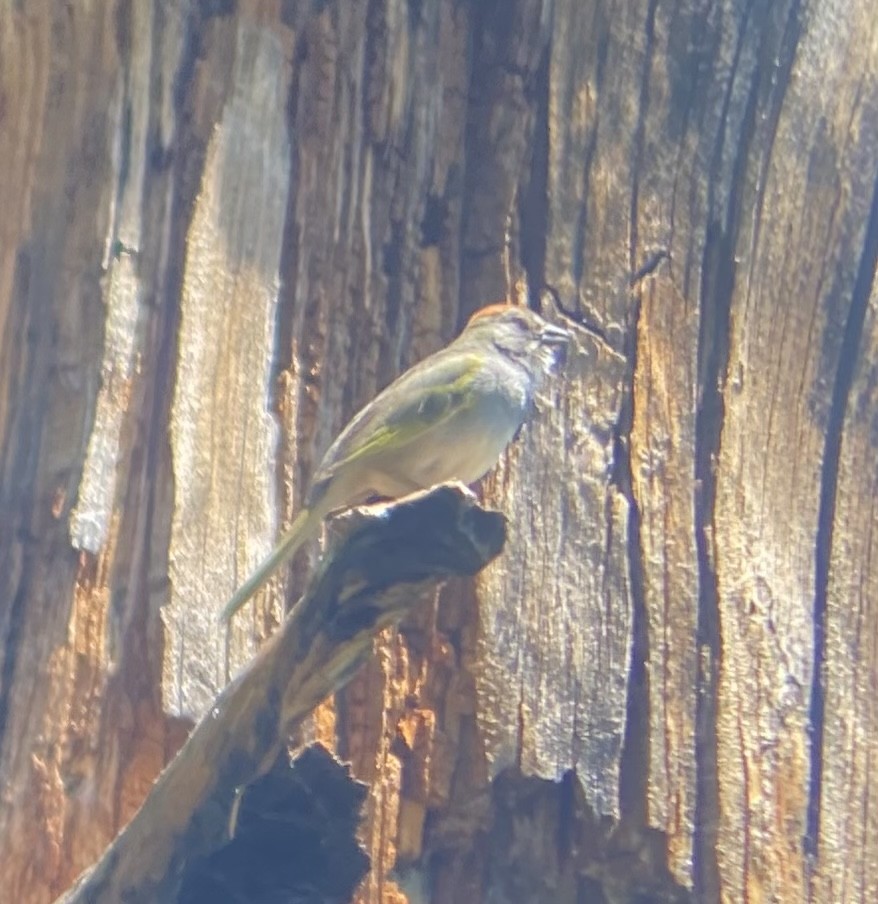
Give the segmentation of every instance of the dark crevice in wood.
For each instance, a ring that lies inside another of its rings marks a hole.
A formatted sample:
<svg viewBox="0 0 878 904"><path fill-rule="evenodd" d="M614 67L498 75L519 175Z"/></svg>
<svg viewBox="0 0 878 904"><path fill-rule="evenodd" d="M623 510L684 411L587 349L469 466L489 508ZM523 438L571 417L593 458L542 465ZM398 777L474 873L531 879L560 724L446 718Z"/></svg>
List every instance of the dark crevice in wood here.
<svg viewBox="0 0 878 904"><path fill-rule="evenodd" d="M728 366L731 305L735 278L734 237L729 229L737 225L733 207L740 205L741 184L729 187L732 198L724 227L719 224L723 213L717 210L716 196L731 101L753 0L743 17L723 105L708 177L709 222L706 233L702 264L702 280L699 293L700 314L697 353L697 402L695 416L695 448L694 525L698 578L698 604L696 622L697 663L695 729L696 770L693 845L693 889L698 900L718 901L721 889L717 849L719 812L718 739L718 678L722 653L718 586L716 570L714 517L716 497L715 462L719 454L725 407L721 385ZM747 138L742 136L738 161L744 160ZM758 79L754 79L750 94L752 102Z"/></svg>
<svg viewBox="0 0 878 904"><path fill-rule="evenodd" d="M5 634L2 639L4 655L0 672L0 752L6 747L5 738L9 713L11 691L14 685L19 653L21 649L20 637L24 618L24 613L29 596L32 554L26 545L21 554L21 564L19 580L8 607L8 614L3 615ZM0 565L6 566L12 555L3 557L4 561L0 560ZM5 574L11 574L14 569L4 568ZM4 544L4 549L11 549L12 543Z"/></svg>
<svg viewBox="0 0 878 904"><path fill-rule="evenodd" d="M197 0L196 9L200 16L204 20L215 17L230 17L235 15L237 7L237 0Z"/></svg>
<svg viewBox="0 0 878 904"><path fill-rule="evenodd" d="M577 212L572 250L571 272L574 285L579 290L585 274L586 264L584 253L588 245L586 234L590 202L592 169L597 150L601 111L600 103L596 103L594 108L582 160L582 200ZM610 46L609 23L603 4L598 3L594 12L596 27L595 42L597 49L597 57L595 63L594 87L597 99L601 97L604 84L607 60Z"/></svg>
<svg viewBox="0 0 878 904"><path fill-rule="evenodd" d="M131 428L141 441L133 440L125 479L119 484L125 495L121 508L124 513L119 526L119 544L131 554L117 557L110 575L110 600L107 618L109 662L112 672L108 685L107 712L114 712L113 692L120 687L125 669L131 665L132 673L125 683L128 691L136 698L143 697L145 689L158 684L158 676L148 663L148 655L151 645L145 641L148 607L145 603L149 593L148 559L142 547L151 534L151 512L145 515L141 492L152 483L154 473L143 479L145 443L141 436L143 428L151 429L152 419L137 420ZM123 16L120 11L117 26L117 40L125 86L121 148L115 187L116 221L110 225L116 246L113 253L121 253L122 244L117 237L118 219L129 178L131 104L128 94L131 67L130 50L130 9ZM138 257L138 276L141 290L146 296L144 274L148 264L155 265L159 257L158 250L131 249ZM165 193L145 191L145 205L151 197L157 198ZM157 130L147 129L147 140L157 140ZM153 172L147 171L143 177L149 181ZM151 383L145 379L142 385L150 387ZM159 318L164 306L158 306ZM149 398L144 407L149 411ZM153 155L148 151L147 160Z"/></svg>
<svg viewBox="0 0 878 904"><path fill-rule="evenodd" d="M874 186L870 213L838 360L838 365L833 387L822 458L815 556L815 596L813 610L813 664L811 694L809 706L809 725L811 733L809 796L804 844L806 853L814 859L819 853L819 843L823 770L826 649L826 611L834 527L839 463L845 421L865 320L878 265L878 179Z"/></svg>
<svg viewBox="0 0 878 904"><path fill-rule="evenodd" d="M770 94L765 112L764 136L758 143L761 159L754 210L753 232L750 242L752 248L757 248L759 244L765 197L764 193L767 175L772 158L776 135L784 98L789 82L802 30L802 13L800 0L793 0L788 11L778 50L770 46L762 48L762 54L776 54L774 64L775 70L763 79L767 81ZM770 34L770 29L760 26L763 35ZM751 266L755 266L756 254L751 254ZM769 42L764 36L763 45Z"/></svg>
<svg viewBox="0 0 878 904"><path fill-rule="evenodd" d="M641 301L639 295L634 303L626 333L624 356L627 362L626 391L613 439L614 481L628 502L627 557L632 612L631 647L627 686L626 716L619 773L619 802L621 815L640 826L646 823L649 773L650 737L650 686L648 668L650 648L648 616L646 606L640 511L633 487L630 435L634 416L634 377L637 367L637 348ZM658 0L651 0L647 14L644 59L634 144L631 199L629 214L629 269L634 272L638 250L639 181L642 168L652 60L655 49L655 23Z"/></svg>
<svg viewBox="0 0 878 904"><path fill-rule="evenodd" d="M732 300L737 276L736 251L751 153L761 121L758 115L761 108L770 123L777 118L787 83L778 83L775 70L765 64L780 52L771 45L778 33L767 27L770 11L761 9L751 0L742 14L740 29L709 169L708 192L709 222L703 255L697 364L698 379L695 436L695 531L699 584L699 595L696 633L698 648L696 711L696 791L693 854L694 891L699 900L718 900L721 886L716 848L719 816L718 736L717 717L719 672L722 659L722 647L714 527L716 495L715 464L719 457L725 409L724 390L728 367ZM735 134L730 135L730 112L738 78L746 75L741 64L747 40L760 40L759 53L751 75L743 113ZM736 144L728 191L728 208L721 210L716 193L722 181L722 163L727 140ZM749 844L747 817L744 813L744 838L740 841L745 850ZM795 43L785 49L791 57L795 52ZM753 12L763 13L754 23Z"/></svg>
<svg viewBox="0 0 878 904"><path fill-rule="evenodd" d="M293 360L295 342L304 334L301 325L305 319L305 311L296 305L306 300L299 298L300 247L302 239L296 213L299 202L300 143L297 139L299 132L300 97L303 69L307 60L307 40L304 32L298 29L291 62L291 72L286 109L286 121L290 147L289 187L279 264L280 283L276 308L271 359L269 374L267 408L276 418L282 431L292 414L284 411L286 387L299 363ZM302 473L294 475L293 483L299 490L299 499L288 497L286 471L291 465L287 453L287 443L281 438L274 459L279 521L301 504L305 483ZM291 580L284 583L285 595L285 609L289 610L298 596ZM305 370L299 388L303 396L307 392L309 375ZM298 564L307 553L303 549L293 560Z"/></svg>
<svg viewBox="0 0 878 904"><path fill-rule="evenodd" d="M533 91L535 111L535 125L533 130L531 163L527 183L520 195L519 209L521 258L526 277L529 299L536 300L546 281L546 252L548 237L548 198L550 71L551 41L546 45L535 79Z"/></svg>
<svg viewBox="0 0 878 904"><path fill-rule="evenodd" d="M721 888L716 848L719 816L718 737L717 719L719 670L722 653L714 526L716 491L714 464L719 455L725 408L722 387L728 364L731 305L735 278L734 240L714 221L707 229L700 294L700 317L697 355L698 365L698 402L695 414L695 456L694 525L699 583L696 628L697 658L695 736L696 758L696 791L693 848L693 884L697 900L718 901Z"/></svg>
<svg viewBox="0 0 878 904"><path fill-rule="evenodd" d="M55 262L64 260L69 244L65 229L76 203L92 203L90 178L69 187L62 196L35 199L30 224L31 241L18 249L7 317L2 332L19 340L1 350L10 354L4 370L8 375L7 394L9 418L0 433L7 441L0 455L0 556L0 634L3 654L0 666L0 762L20 745L20 739L7 736L18 666L23 649L22 637L36 605L42 606L47 625L56 625L52 613L56 604L64 608L65 623L69 610L74 569L62 570L62 558L70 553L66 519L51 515L52 505L46 497L60 473L48 471L49 450L72 439L64 433L57 401L64 396L63 382L67 376L59 370L56 360L66 352L59 322L61 305L74 305L83 335L95 335L97 348L102 345L105 327L96 270L86 266L77 285L78 297L71 299L59 290L70 291ZM88 137L76 133L69 171L91 172L99 163L89 158ZM87 436L95 413L96 381L88 381L79 401L83 415L82 437ZM77 459L74 470L65 472L63 484L73 487L79 484L82 462ZM101 259L95 239L91 261ZM104 128L104 122L95 122L96 132Z"/></svg>
<svg viewBox="0 0 878 904"><path fill-rule="evenodd" d="M585 273L585 262L584 251L588 244L586 237L586 228L588 219L589 199L591 184L591 176L594 159L597 149L600 113L597 109L584 152L582 165L583 179L583 197L578 209L575 227L571 268L574 285L579 289Z"/></svg>
<svg viewBox="0 0 878 904"><path fill-rule="evenodd" d="M541 71L549 65L545 50L549 43L549 33L522 26L536 5L525 0L505 4L492 1L472 5L469 89L464 144L465 171L463 177L460 251L461 275L458 326L462 327L476 308L490 300L499 300L507 288L505 268L502 259L508 243L507 231L509 215L515 211L516 191L523 188L522 168L528 166L527 155L534 152L534 125L539 130L539 104L547 101L547 76L541 80ZM530 266L540 266L531 258ZM529 61L525 64L520 63L523 56Z"/></svg>
<svg viewBox="0 0 878 904"><path fill-rule="evenodd" d="M362 80L360 101L362 105L365 139L375 147L377 157L386 158L393 149L390 145L386 127L383 123L381 93L387 79L388 55L388 33L387 10L383 0L367 0L364 18L364 40Z"/></svg>
<svg viewBox="0 0 878 904"><path fill-rule="evenodd" d="M142 524L124 523L120 526L120 543L133 550L132 559L140 559L135 573L125 577L131 584L125 588L125 599L120 611L120 642L125 666L117 670L121 674L142 673L141 678L151 686L150 696L157 702L160 698L162 651L145 642L150 622L159 622L158 612L150 612L148 605L149 541L155 534L156 492L165 490L158 482L163 465L169 467L168 430L175 375L186 242L206 148L202 142L191 141L187 146L178 148L173 160L171 209L168 219L169 227L167 267L157 291L152 347L146 350L145 373L154 377L143 381L147 388L142 409L145 417L138 421L139 442L135 442L128 496L122 510L134 515L134 521L144 519ZM193 102L190 92L195 73L197 46L194 40L185 43L174 91L175 121L184 122ZM189 21L186 33L200 31L200 22ZM122 536L130 532L134 539L126 544ZM154 140L158 134L158 129L149 129L149 135ZM156 249L155 257L157 267L162 254ZM140 662L148 657L152 663Z"/></svg>
<svg viewBox="0 0 878 904"><path fill-rule="evenodd" d="M638 223L639 194L640 190L639 181L643 166L643 154L647 115L649 107L649 92L652 62L655 51L655 23L658 4L658 0L650 0L645 27L644 59L638 104L638 113L633 142L633 159L631 171L632 184L631 189L629 215L629 279L638 268L637 261L639 236Z"/></svg>
<svg viewBox="0 0 878 904"><path fill-rule="evenodd" d="M386 344L391 337L395 339L400 330L402 299L407 279L406 267L408 254L407 241L407 231L403 222L391 216L389 221L387 238L381 249L382 270L386 279L385 314L386 330L382 336L383 352L380 359L389 363L394 358ZM393 371L385 376L381 382L387 382L399 372L395 361Z"/></svg>
<svg viewBox="0 0 878 904"><path fill-rule="evenodd" d="M148 244L142 251L142 285L145 296L154 295L143 360L143 399L132 407L132 443L125 499L120 505L119 547L131 552L117 559L110 578L112 606L108 619L118 653L115 667L109 672L100 729L115 740L101 746L115 761L100 768L115 771L117 779L114 822L117 826L131 814L123 811L121 800L128 794L126 773L147 740L158 735L173 748L180 746L179 728L172 739L163 738L167 722L162 710L162 678L164 633L158 607L162 597L151 592L150 573L154 565L153 538L170 535L170 523L156 526L156 519L170 520L172 511L163 501L169 496L167 486L172 480L169 428L177 357L186 243L206 153L206 142L181 126L193 115L194 89L203 23L196 13L189 21L173 91L175 120L189 140L175 147L169 171L147 172L144 178L161 186L171 181L170 212L164 213L166 190L155 187L144 192L145 208L141 213L147 238L152 224L167 222L168 235L165 249ZM161 131L156 121L160 111L152 108L148 140L158 143ZM159 47L170 20L156 19L156 43ZM148 160L157 154L148 148Z"/></svg>
<svg viewBox="0 0 878 904"><path fill-rule="evenodd" d="M471 262L475 262L496 256L502 253L505 248L505 244L498 243L481 246L471 246L464 249L462 253L462 258ZM469 318L467 317L462 319L462 326Z"/></svg>
<svg viewBox="0 0 878 904"><path fill-rule="evenodd" d="M366 786L354 780L346 768L319 744L306 748L291 762L284 751L270 771L244 793L239 810L235 836L226 846L189 864L184 870L178 902L192 904L199 902L267 900L341 902L348 901L369 867L369 858L358 844L357 834L361 810L366 794Z"/></svg>
<svg viewBox="0 0 878 904"><path fill-rule="evenodd" d="M428 191L424 204L424 211L420 225L420 248L426 248L441 245L448 233L449 207L449 200L446 194L440 195Z"/></svg>
<svg viewBox="0 0 878 904"><path fill-rule="evenodd" d="M670 251L666 248L660 248L649 253L643 263L633 272L629 282L629 285L632 290L636 289L640 283L648 277L653 275L657 272L664 261L670 261Z"/></svg>
<svg viewBox="0 0 878 904"><path fill-rule="evenodd" d="M122 122L117 128L119 137L117 170L115 174L113 220L110 227L114 242L114 252L120 252L125 249L118 236L119 218L126 186L130 179L132 128L132 107L130 98L131 80L131 60L133 40L132 29L132 13L131 0L123 0L117 6L115 14L115 34L121 72L124 82L124 99L122 107Z"/></svg>
<svg viewBox="0 0 878 904"><path fill-rule="evenodd" d="M11 419L4 432L9 440L0 454L0 510L3 514L0 535L3 539L0 555L0 623L3 657L0 666L0 757L4 749L15 749L15 739L7 746L6 732L12 690L21 646L20 639L26 605L31 595L34 541L32 503L35 492L42 430L47 406L46 395L48 388L39 353L39 325L48 325L50 318L41 313L41 304L46 304L49 296L31 298L31 255L29 249L20 249L17 256L11 296L14 301L4 330L11 336L27 335L27 342L8 346L11 378L8 388L9 398L19 402L11 408Z"/></svg>
<svg viewBox="0 0 878 904"><path fill-rule="evenodd" d="M292 355L296 315L295 304L298 286L296 279L298 273L300 237L296 214L298 200L299 154L298 130L299 94L301 87L302 68L306 59L306 43L303 35L299 34L294 47L286 111L287 131L290 143L290 172L288 200L283 233L279 267L281 280L278 297L268 392L269 396L269 409L280 417L280 399L283 394L279 384L282 375L289 372L293 366ZM283 486L283 456L277 456L277 463L279 472L277 476L278 486Z"/></svg>
<svg viewBox="0 0 878 904"><path fill-rule="evenodd" d="M455 901L498 900L513 902L553 901L558 903L622 901L661 904L689 904L691 893L674 881L667 868L666 837L654 829L627 826L598 816L587 802L580 777L568 770L558 782L524 775L512 767L500 773L490 785L490 821L486 835L485 891L479 898L458 896ZM555 845L546 845L544 838L554 837Z"/></svg>
<svg viewBox="0 0 878 904"><path fill-rule="evenodd" d="M634 375L637 369L637 346L641 304L638 298L632 311L624 355L627 361L626 392L613 438L613 481L628 502L627 559L632 612L631 649L626 694L626 715L619 770L619 804L621 815L639 826L646 823L650 746L650 684L648 667L650 652L649 625L646 604L640 509L633 487L630 435L633 422L634 402Z"/></svg>
<svg viewBox="0 0 878 904"><path fill-rule="evenodd" d="M727 271L723 293L714 292L719 286L716 265L705 259L701 301L702 307L698 345L699 373L703 375L699 385L700 402L696 410L694 519L699 584L696 638L698 651L696 687L696 790L693 853L694 890L698 900L718 901L720 886L716 847L719 812L717 705L719 661L721 654L720 616L713 539L716 490L713 462L719 450L724 404L718 381L728 362L728 338L732 277ZM710 229L704 254L719 255L719 237ZM726 246L724 256L727 269L733 266ZM713 313L708 310L712 298L715 306Z"/></svg>
<svg viewBox="0 0 878 904"><path fill-rule="evenodd" d="M298 438L294 452L287 437L281 439L275 461L275 482L278 492L279 521L294 514L302 504L314 463L319 420L318 411L324 391L325 374L318 364L326 355L326 336L320 308L320 288L314 277L315 265L307 259L301 260L301 248L313 239L308 234L307 215L299 210L300 204L307 206L307 189L300 183L310 150L309 144L320 136L319 117L315 111L317 84L322 84L316 61L321 57L321 36L318 19L324 10L315 6L290 11L289 22L296 35L292 56L286 115L290 146L290 172L286 218L284 226L279 270L281 283L277 303L269 389L269 409L275 413L282 427L292 431ZM284 584L285 609L289 611L303 591L305 576L302 566L308 556L308 549L301 549L285 569L288 577ZM290 388L297 390L295 401L287 399ZM284 404L291 404L293 411L283 411Z"/></svg>

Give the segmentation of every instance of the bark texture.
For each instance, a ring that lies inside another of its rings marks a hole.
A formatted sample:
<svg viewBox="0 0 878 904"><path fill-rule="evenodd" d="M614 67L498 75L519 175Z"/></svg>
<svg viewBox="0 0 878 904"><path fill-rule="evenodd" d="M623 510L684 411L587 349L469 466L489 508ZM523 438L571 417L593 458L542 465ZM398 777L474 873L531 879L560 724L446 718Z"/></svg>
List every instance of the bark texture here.
<svg viewBox="0 0 878 904"><path fill-rule="evenodd" d="M356 826L364 786L352 780L319 744L305 750L291 766L286 749L289 738L323 700L343 687L372 651L372 637L413 608L432 599L437 583L452 575L474 575L501 551L506 536L504 515L479 509L467 488L444 485L372 511L356 510L353 528L330 550L295 609L238 677L224 689L152 789L141 808L100 859L61 900L66 904L102 904L209 899L280 900L349 900L369 861L356 844Z"/></svg>
<svg viewBox="0 0 878 904"><path fill-rule="evenodd" d="M431 607L385 635L352 685L317 710L304 735L336 750L370 788L362 837L373 866L358 893L361 902L708 900L851 902L878 898L878 816L869 795L878 749L878 532L874 531L878 493L878 24L872 0L644 0L614 5L591 0L226 0L33 2L0 5L0 883L11 900L48 902L95 860L134 812L193 724L298 597L318 551L310 549L239 618L228 641L214 615L296 512L318 457L349 416L402 369L449 339L476 306L554 286L571 320L599 324L608 345L584 333L534 421L484 485L485 498L509 516L507 551L475 581L454 581Z"/></svg>

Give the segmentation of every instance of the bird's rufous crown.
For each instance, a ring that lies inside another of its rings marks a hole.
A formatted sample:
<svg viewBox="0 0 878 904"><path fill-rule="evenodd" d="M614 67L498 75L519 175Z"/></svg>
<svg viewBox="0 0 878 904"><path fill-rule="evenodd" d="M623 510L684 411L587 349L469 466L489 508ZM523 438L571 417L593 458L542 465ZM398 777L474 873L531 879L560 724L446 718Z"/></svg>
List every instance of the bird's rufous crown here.
<svg viewBox="0 0 878 904"><path fill-rule="evenodd" d="M517 307L505 301L500 301L488 305L479 309L473 313L467 323L467 326L471 325L478 320L484 317L492 316L495 314Z"/></svg>

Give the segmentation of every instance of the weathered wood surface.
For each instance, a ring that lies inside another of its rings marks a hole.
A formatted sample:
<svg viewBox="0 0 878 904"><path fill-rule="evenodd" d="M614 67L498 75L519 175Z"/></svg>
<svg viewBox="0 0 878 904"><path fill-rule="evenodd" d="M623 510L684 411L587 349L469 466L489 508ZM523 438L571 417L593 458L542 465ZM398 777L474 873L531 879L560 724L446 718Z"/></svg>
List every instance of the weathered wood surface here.
<svg viewBox="0 0 878 904"><path fill-rule="evenodd" d="M505 520L501 514L480 509L467 489L450 484L375 511L361 510L349 533L329 551L303 598L254 659L211 705L177 756L160 776L141 809L95 865L62 900L67 904L178 901L184 876L194 862L216 855L235 836L240 798L283 757L288 739L320 702L340 689L371 653L373 637L382 629L399 621L405 613L433 598L438 583L451 576L474 575L501 551L505 538Z"/></svg>
<svg viewBox="0 0 878 904"><path fill-rule="evenodd" d="M316 459L349 416L404 367L446 341L476 305L553 284L570 313L600 325L618 355L582 336L565 375L486 486L486 499L510 516L508 552L473 585L453 583L434 608L388 634L350 687L318 711L307 733L332 745L371 786L363 838L374 863L360 900L399 900L402 888L431 890L432 900L574 900L584 894L673 896L686 887L700 900L859 901L878 897L878 841L869 791L877 739L875 530L878 204L878 25L871 0L805 0L606 4L570 0L305 2L37 3L0 5L0 776L0 884L16 901L49 901L109 844L218 689L249 657L303 588L313 549L236 624L228 651L213 614L295 512ZM556 844L527 844L561 822ZM597 861L561 850L588 841ZM529 887L514 862L527 847Z"/></svg>

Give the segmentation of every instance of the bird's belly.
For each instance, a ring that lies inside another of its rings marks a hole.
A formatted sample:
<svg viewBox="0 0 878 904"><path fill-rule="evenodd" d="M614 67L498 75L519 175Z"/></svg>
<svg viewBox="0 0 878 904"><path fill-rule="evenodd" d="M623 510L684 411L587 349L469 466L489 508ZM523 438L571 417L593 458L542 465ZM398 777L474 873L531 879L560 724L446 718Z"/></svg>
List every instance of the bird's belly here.
<svg viewBox="0 0 878 904"><path fill-rule="evenodd" d="M426 487L448 480L459 480L467 484L475 482L494 466L522 423L524 413L514 410L509 404L494 404L477 406L454 417L445 425L441 435L434 438L428 448L419 449L417 460L410 463L417 474L417 481Z"/></svg>

